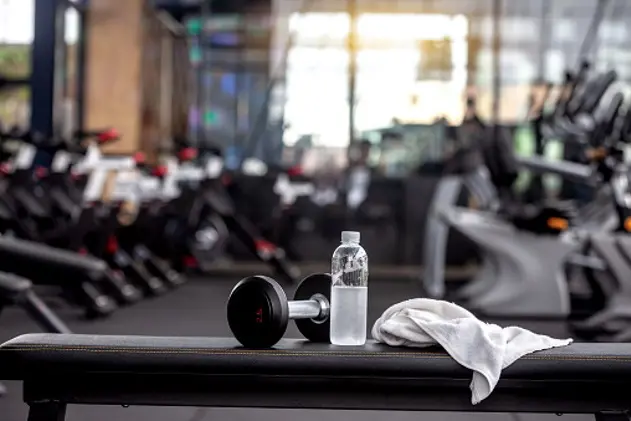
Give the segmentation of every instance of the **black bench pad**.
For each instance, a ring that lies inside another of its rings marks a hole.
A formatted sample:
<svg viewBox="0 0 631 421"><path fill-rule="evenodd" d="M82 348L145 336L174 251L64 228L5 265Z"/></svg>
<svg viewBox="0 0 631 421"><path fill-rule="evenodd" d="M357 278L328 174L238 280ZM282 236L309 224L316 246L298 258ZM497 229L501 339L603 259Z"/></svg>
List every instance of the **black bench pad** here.
<svg viewBox="0 0 631 421"><path fill-rule="evenodd" d="M592 413L604 410L625 410L631 408L628 391L631 386L631 344L578 344L526 356L505 370L498 386L489 399L474 407L470 403L470 371L461 367L439 348L420 350L396 348L370 343L363 347L339 347L296 340L284 340L271 350L249 350L240 348L234 339L212 338L31 334L18 337L0 346L0 379L25 381L25 401L55 400L71 403L94 403L168 405L340 408L357 409L552 412Z"/></svg>

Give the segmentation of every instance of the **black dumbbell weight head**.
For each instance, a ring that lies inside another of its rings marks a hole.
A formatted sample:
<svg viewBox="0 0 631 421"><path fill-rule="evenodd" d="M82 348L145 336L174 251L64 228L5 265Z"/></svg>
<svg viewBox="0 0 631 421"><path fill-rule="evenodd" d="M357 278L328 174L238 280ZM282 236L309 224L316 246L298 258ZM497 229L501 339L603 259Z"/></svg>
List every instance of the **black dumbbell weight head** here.
<svg viewBox="0 0 631 421"><path fill-rule="evenodd" d="M282 338L287 328L289 319L295 319L299 330L308 340L329 342L329 303L331 279L329 274L314 274L304 279L299 285L295 295L296 301L289 301L282 287L274 279L264 276L254 276L243 279L233 289L228 300L227 313L229 326L235 337L244 347L257 348L265 348L273 346Z"/></svg>
<svg viewBox="0 0 631 421"><path fill-rule="evenodd" d="M297 327L301 334L307 339L313 342L330 342L330 308L331 296L330 298L332 280L330 274L320 273L316 273L308 276L301 281L296 290L294 296L294 301L289 303L289 308L290 318L294 318ZM299 306L306 302L309 303L314 301L318 304L320 312L319 316L315 318L297 318L291 316L300 312L293 309L293 306Z"/></svg>
<svg viewBox="0 0 631 421"><path fill-rule="evenodd" d="M259 275L242 279L233 289L228 299L227 312L228 322L231 330L236 339L245 347L260 348L270 347L280 340L287 328L289 317L288 301L285 293L278 283L269 277Z"/></svg>

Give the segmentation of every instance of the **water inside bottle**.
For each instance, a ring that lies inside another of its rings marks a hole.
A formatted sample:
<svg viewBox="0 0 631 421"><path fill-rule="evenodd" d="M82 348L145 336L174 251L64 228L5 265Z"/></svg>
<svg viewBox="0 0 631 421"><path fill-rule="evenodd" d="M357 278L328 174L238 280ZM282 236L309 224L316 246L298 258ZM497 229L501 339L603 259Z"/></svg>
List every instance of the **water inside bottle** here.
<svg viewBox="0 0 631 421"><path fill-rule="evenodd" d="M368 288L364 286L333 286L331 293L331 343L339 345L361 345L365 344L366 338L367 314L367 306Z"/></svg>

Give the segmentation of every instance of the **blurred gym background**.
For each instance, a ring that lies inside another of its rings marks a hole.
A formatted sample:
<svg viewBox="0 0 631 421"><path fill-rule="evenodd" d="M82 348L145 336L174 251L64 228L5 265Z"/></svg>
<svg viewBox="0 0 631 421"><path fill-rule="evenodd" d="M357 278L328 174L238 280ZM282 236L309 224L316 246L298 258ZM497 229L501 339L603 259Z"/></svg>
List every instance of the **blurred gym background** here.
<svg viewBox="0 0 631 421"><path fill-rule="evenodd" d="M585 38L592 44L588 58L597 70L615 67L622 81L631 77L631 55L625 47L631 8L626 0L614 0L601 15L599 29L591 37L585 32L599 10L599 0L473 0L325 0L217 0L208 2L164 0L0 0L0 74L25 79L25 86L0 93L0 120L7 125L18 124L44 133L69 132L84 127L114 126L122 132L123 140L104 150L111 154L130 154L141 149L154 160L178 137L186 137L198 145L212 144L224 150L226 165L236 167L247 157L256 157L269 164L299 165L305 174L326 183L342 176L356 145L369 145L369 163L375 170L369 193L356 216L373 263L401 268L419 264L426 209L446 151L445 126L457 126L462 119L466 94L475 92L478 115L488 124L498 124L510 132L520 153L532 153L532 132L526 123L529 97L534 85L545 82L561 83L564 70L576 65ZM302 207L289 241L297 259L306 262L327 260L339 233L333 208L309 203ZM253 203L267 203L261 196L247 207L252 218L278 237L280 229L271 212L262 212ZM452 242L448 261L453 265L465 265L473 255L465 240ZM548 155L556 158L563 152L549 146ZM257 187L245 195L252 201Z"/></svg>
<svg viewBox="0 0 631 421"><path fill-rule="evenodd" d="M535 154L535 136L528 114L533 96L543 95L544 84L562 85L565 70L575 69L582 58L589 61L595 74L615 68L621 90L627 93L630 74L631 5L628 0L65 0L0 0L0 76L12 79L12 88L0 90L0 123L6 127L20 127L47 137L66 136L85 129L115 127L121 135L120 141L101 147L107 156L118 157L143 152L151 165L175 151L179 138L196 147L221 149L225 169L232 169L238 190L229 192L236 208L307 273L327 270L342 229L357 229L370 259L370 322L392 303L419 295L425 226L432 198L452 148L450 135L463 119L468 98L475 97L476 114L485 124L510 137L518 155ZM191 272L209 274L167 296L128 307L110 319L88 322L67 318L72 330L79 333L177 335L231 335L225 321L225 299L239 277L270 271L232 238L220 258L198 262ZM255 158L271 168L278 166L312 181L318 194L295 198L289 212L275 188L278 173L248 175L240 171L245 160ZM477 248L461 234L451 232L447 253L447 279L468 279L478 266ZM100 408L103 419L173 418L202 419L207 415L185 410ZM360 163L371 170L367 193L357 201L341 199L349 168ZM1 340L39 328L20 312L7 310L2 317ZM551 195L572 199L583 193L554 176L545 176L546 188ZM571 151L551 139L544 150L547 158L571 160ZM0 410L22 420L23 404L14 396L0 403ZM530 323L523 326L554 335L567 335L563 322L553 327ZM458 204L476 207L464 189ZM39 154L36 165L49 166L51 156ZM401 414L401 419L412 419L413 414ZM363 421L372 417L356 412ZM528 184L527 173L518 182ZM226 415L239 418L236 410ZM272 410L263 415L276 418Z"/></svg>

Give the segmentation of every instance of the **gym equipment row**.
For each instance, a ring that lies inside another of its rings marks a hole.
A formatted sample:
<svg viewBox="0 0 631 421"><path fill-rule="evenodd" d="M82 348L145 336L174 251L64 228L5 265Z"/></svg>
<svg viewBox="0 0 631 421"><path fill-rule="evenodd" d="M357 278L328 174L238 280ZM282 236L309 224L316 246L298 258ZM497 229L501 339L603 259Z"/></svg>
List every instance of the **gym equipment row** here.
<svg viewBox="0 0 631 421"><path fill-rule="evenodd" d="M452 298L481 314L500 317L524 317L591 318L579 326L593 338L610 341L624 339L630 320L620 309L631 272L631 243L626 241L630 227L629 168L623 156L631 137L631 110L624 106L625 97L618 84L615 70L590 76L588 64L584 63L576 74L568 74L557 99L550 111L546 111L551 84L541 105L530 113L539 145L554 141L583 149L584 162L552 161L540 156L524 158L515 156L509 139L501 136L492 140L489 131L478 118L463 122L471 127L467 132L482 149L483 165L458 174L446 174L435 196L427 227L424 286L429 295L436 298L444 297L444 250L449 229L457 230L473 241L480 249L482 266L474 280L456 291ZM548 198L540 185L535 187L539 194L530 194L527 203L514 192L513 185L522 168L537 174L555 174L565 179L591 186L596 192L593 202L581 206L574 201ZM474 210L454 207L456 197L464 184L482 205L481 209ZM579 297L575 291L586 289L590 292ZM487 191L487 197L477 197Z"/></svg>
<svg viewBox="0 0 631 421"><path fill-rule="evenodd" d="M107 157L101 153L101 146L118 140L119 136L114 130L101 130L75 134L72 139L44 138L27 130L0 128L1 173L0 180L0 255L2 262L0 270L8 274L0 285L3 304L21 304L31 314L41 300L33 299L35 292L31 286L47 285L56 287L67 304L82 309L86 317L105 317L121 306L130 305L146 297L158 296L184 284L189 266L198 262L209 263L224 253L226 244L231 237L243 244L254 257L269 265L274 273L285 282L295 282L298 278L297 268L286 258L283 250L264 238L255 225L237 211L229 193L221 156L196 149L180 142L174 154L165 156L160 165L148 166L141 153L131 157ZM45 321L41 328L51 332L65 331L46 308L35 318ZM52 161L49 168L37 167L35 161L45 155Z"/></svg>

